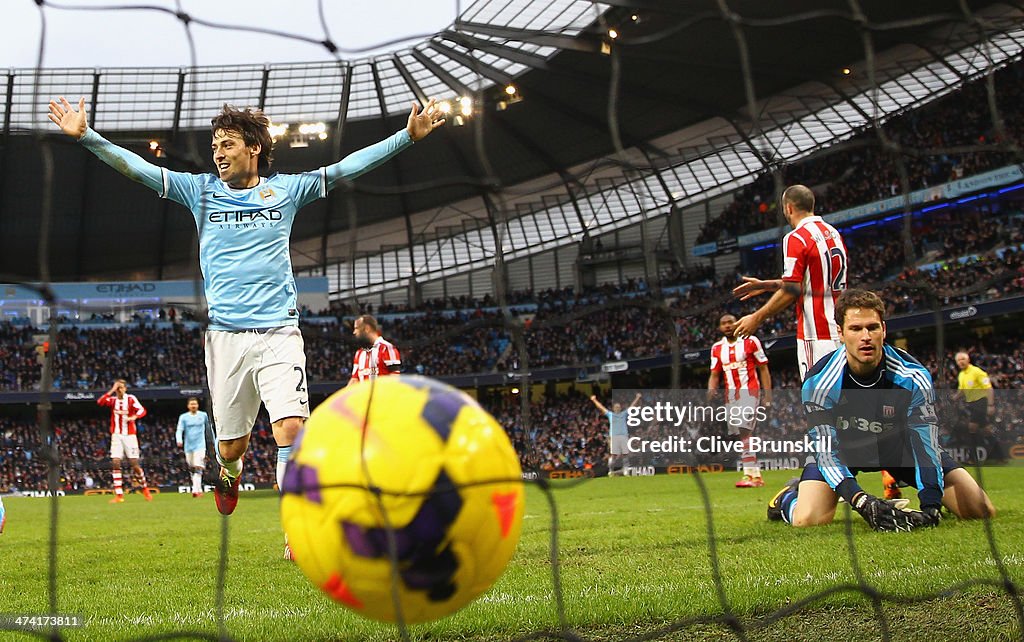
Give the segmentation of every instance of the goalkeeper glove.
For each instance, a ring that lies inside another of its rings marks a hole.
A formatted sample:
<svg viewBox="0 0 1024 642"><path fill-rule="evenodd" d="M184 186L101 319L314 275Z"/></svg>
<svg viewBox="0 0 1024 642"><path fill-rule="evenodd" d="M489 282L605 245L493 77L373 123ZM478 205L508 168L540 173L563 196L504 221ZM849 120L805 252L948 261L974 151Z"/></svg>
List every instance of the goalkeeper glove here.
<svg viewBox="0 0 1024 642"><path fill-rule="evenodd" d="M874 530L882 532L911 531L915 526L910 513L899 509L890 503L861 491L852 498L851 507L861 515Z"/></svg>
<svg viewBox="0 0 1024 642"><path fill-rule="evenodd" d="M905 511L910 518L912 524L912 528L932 527L939 526L941 519L940 509L936 507L928 507L918 511Z"/></svg>

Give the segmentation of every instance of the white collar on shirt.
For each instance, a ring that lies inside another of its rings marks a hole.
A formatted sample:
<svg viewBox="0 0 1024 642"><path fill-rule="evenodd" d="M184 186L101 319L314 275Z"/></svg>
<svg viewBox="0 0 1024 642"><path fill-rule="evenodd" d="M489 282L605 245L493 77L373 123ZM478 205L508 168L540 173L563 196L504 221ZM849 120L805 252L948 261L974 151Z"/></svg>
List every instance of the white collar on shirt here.
<svg viewBox="0 0 1024 642"><path fill-rule="evenodd" d="M818 215L809 215L800 221L798 225L793 229L799 229L805 225L809 223L824 220Z"/></svg>

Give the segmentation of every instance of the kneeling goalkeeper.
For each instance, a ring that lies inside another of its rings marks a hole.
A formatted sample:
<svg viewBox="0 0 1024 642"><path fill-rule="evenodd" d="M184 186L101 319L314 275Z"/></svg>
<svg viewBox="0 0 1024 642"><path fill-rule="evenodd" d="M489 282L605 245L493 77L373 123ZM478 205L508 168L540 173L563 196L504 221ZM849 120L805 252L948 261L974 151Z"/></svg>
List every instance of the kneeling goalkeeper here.
<svg viewBox="0 0 1024 642"><path fill-rule="evenodd" d="M884 303L874 292L850 288L835 303L835 317L843 346L813 365L802 386L802 399L807 415L810 438L826 445L807 462L798 484L793 480L769 502L768 519L780 519L799 527L827 524L833 520L840 496L877 531L908 531L914 528L939 525L942 504L960 518L994 517L995 511L990 499L969 473L939 447L934 406L935 397L930 372L906 352L885 344ZM868 494L857 483L856 473L877 471L887 469L896 479L917 487L921 510L903 510L894 503Z"/></svg>

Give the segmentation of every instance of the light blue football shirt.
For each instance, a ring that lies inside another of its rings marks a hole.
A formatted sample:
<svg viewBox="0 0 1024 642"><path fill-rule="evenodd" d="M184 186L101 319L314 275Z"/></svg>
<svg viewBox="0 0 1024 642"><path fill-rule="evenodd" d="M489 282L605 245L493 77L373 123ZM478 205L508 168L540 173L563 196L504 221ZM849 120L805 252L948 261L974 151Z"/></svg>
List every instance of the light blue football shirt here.
<svg viewBox="0 0 1024 642"><path fill-rule="evenodd" d="M610 436L627 436L628 434L627 421L626 423L627 411L621 411L617 413L609 411L606 414L610 424Z"/></svg>
<svg viewBox="0 0 1024 642"><path fill-rule="evenodd" d="M207 412L197 411L194 415L189 412L182 413L179 418L176 431L175 442L183 442L183 452L205 451L207 442L206 437L210 422Z"/></svg>
<svg viewBox="0 0 1024 642"><path fill-rule="evenodd" d="M298 325L297 295L290 259L289 240L297 209L326 194L326 178L322 169L295 175L276 174L268 178L261 177L258 186L246 189L233 189L211 174L191 174L164 170L161 196L183 204L191 210L199 232L199 255L209 312L211 330L231 330Z"/></svg>
<svg viewBox="0 0 1024 642"><path fill-rule="evenodd" d="M301 174L277 174L261 179L257 186L245 189L232 189L212 173L196 174L171 171L152 164L133 153L111 143L89 128L80 141L88 149L123 174L157 191L161 197L181 203L192 212L198 230L201 267L210 320L209 330L242 330L298 325L299 317L295 284L290 260L289 239L297 211L341 183L375 168L414 143L405 128L384 140L353 153L334 164Z"/></svg>

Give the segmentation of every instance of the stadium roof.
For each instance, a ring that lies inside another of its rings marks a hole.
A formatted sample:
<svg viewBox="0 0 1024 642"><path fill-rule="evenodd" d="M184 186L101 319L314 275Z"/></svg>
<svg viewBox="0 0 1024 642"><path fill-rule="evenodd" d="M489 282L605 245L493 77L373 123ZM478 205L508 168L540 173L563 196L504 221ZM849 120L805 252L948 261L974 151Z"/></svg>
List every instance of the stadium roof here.
<svg viewBox="0 0 1024 642"><path fill-rule="evenodd" d="M764 124L749 116L746 79L759 100L807 82L823 83L838 93L855 93L868 82L863 34L869 32L873 56L907 42L936 59L978 37L978 25L997 32L1009 26L999 19L1000 3L977 1L968 4L991 18L971 23L955 0L862 1L863 23L879 27L863 33L845 0L797 0L785 3L732 0L726 16L712 0L482 0L471 5L452 27L414 46L389 54L335 63L181 69L46 70L0 71L0 121L3 125L0 154L0 273L37 279L38 214L46 183L39 138L17 134L45 130L45 100L57 94L92 97L94 126L110 138L145 154L149 139L159 140L168 157L160 161L175 169L211 169L205 153L209 135L200 128L223 102L262 105L278 123L325 122L327 141L287 134L279 141L274 169L285 173L320 166L402 128L410 99L471 97L473 115L445 129L359 181L351 198L339 193L302 211L292 236L296 240L321 238L349 227L403 217L469 198L481 198L489 214L498 206L493 190L545 176L557 176L567 192L580 183L567 169L615 152L615 129L623 144L654 163L680 153L653 146L653 139L711 119L725 119L743 138L755 135ZM191 262L195 251L193 221L108 169L66 139L47 137L54 160L53 202L55 218L50 234L53 279L136 273L153 276L152 267ZM504 94L507 84L515 84L517 103ZM852 78L840 74L844 66L858 70ZM406 222L407 240L418 233Z"/></svg>
<svg viewBox="0 0 1024 642"><path fill-rule="evenodd" d="M338 120L344 103L344 118L349 121L406 113L411 101L432 97L449 100L493 86L496 74L509 79L545 61L560 50L560 43L573 46L575 37L601 15L608 6L586 0L550 0L546 2L515 0L478 0L466 9L457 23L433 37L386 54L322 62L255 65L203 65L204 55L197 55L197 67L43 69L37 76L34 69L14 69L10 127L17 131L46 127L45 114L33 105L33 88L38 80L43 97L56 93L94 98L93 124L99 131L206 127L211 114L224 102L262 107L280 123ZM490 35L502 31L547 34L540 43ZM298 34L304 42L317 41L316 35ZM475 49L469 63L467 45Z"/></svg>

